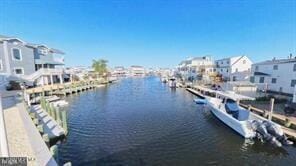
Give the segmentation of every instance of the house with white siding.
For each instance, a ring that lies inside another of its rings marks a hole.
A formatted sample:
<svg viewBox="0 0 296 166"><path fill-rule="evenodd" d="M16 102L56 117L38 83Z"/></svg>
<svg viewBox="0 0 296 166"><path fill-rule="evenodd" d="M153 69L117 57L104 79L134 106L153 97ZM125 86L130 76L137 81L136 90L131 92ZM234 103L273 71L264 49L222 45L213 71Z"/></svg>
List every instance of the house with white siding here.
<svg viewBox="0 0 296 166"><path fill-rule="evenodd" d="M63 82L63 71L64 61L63 52L57 49L51 48L45 45L41 44L34 44L26 42L20 39L15 37L11 37L0 35L0 80L2 85L8 82L10 77L18 78L23 82L33 82L37 85L51 84L57 82Z"/></svg>
<svg viewBox="0 0 296 166"><path fill-rule="evenodd" d="M209 76L214 73L215 64L212 58L208 56L202 56L204 57L200 57L190 58L181 62L177 67L178 71L186 80L189 79L199 79L197 80L205 79L209 79Z"/></svg>
<svg viewBox="0 0 296 166"><path fill-rule="evenodd" d="M127 74L127 70L122 66L118 66L114 67L114 69L112 71L112 75L118 77L125 77Z"/></svg>
<svg viewBox="0 0 296 166"><path fill-rule="evenodd" d="M215 71L219 74L221 75L224 80L237 81L242 81L249 80L249 76L251 75L251 68L252 62L248 57L243 55L244 56L238 56L220 59L215 61L216 66Z"/></svg>
<svg viewBox="0 0 296 166"><path fill-rule="evenodd" d="M145 73L145 68L143 66L133 65L130 67L129 74L130 72L130 76L145 76L146 72Z"/></svg>
<svg viewBox="0 0 296 166"><path fill-rule="evenodd" d="M293 94L294 88L296 84L296 58L291 56L289 58L285 59L274 59L261 62L253 64L252 67L251 72L252 70L252 75L250 79L251 82L255 83L260 90L267 91L277 92L289 94Z"/></svg>

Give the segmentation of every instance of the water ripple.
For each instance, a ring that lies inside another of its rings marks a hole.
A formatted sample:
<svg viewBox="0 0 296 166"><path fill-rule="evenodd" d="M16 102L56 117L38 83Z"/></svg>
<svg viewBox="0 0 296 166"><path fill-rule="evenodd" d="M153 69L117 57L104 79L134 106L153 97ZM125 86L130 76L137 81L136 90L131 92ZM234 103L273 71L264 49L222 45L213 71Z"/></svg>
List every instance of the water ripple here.
<svg viewBox="0 0 296 166"><path fill-rule="evenodd" d="M250 165L255 165L259 163L276 165L281 164L291 164L296 156L295 148L286 150L272 149L266 150L266 145L262 144L246 142L234 132L214 117L206 108L197 105L192 102L195 97L184 90L180 89L173 91L154 77L148 77L144 79L125 79L120 82L110 86L92 91L88 91L75 95L66 97L70 104L68 109L69 115L69 134L65 143L61 144L59 148L59 163L62 164L70 160L73 165L236 165L246 163Z"/></svg>

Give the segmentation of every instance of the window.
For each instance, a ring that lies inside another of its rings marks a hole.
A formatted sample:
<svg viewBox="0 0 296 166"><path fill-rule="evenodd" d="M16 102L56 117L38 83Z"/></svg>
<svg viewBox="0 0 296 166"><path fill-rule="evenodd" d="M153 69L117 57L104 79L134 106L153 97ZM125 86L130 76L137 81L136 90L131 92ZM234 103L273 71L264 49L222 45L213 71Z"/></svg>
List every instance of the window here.
<svg viewBox="0 0 296 166"><path fill-rule="evenodd" d="M296 80L291 80L291 87L294 87L296 83Z"/></svg>
<svg viewBox="0 0 296 166"><path fill-rule="evenodd" d="M233 81L236 81L236 76L233 76Z"/></svg>
<svg viewBox="0 0 296 166"><path fill-rule="evenodd" d="M238 68L236 68L236 72L238 72Z"/></svg>
<svg viewBox="0 0 296 166"><path fill-rule="evenodd" d="M15 74L18 75L23 75L24 73L24 72L23 68L15 68L14 71Z"/></svg>
<svg viewBox="0 0 296 166"><path fill-rule="evenodd" d="M296 64L294 64L293 69L293 71L296 71Z"/></svg>
<svg viewBox="0 0 296 166"><path fill-rule="evenodd" d="M278 70L278 65L274 65L273 68L273 70Z"/></svg>
<svg viewBox="0 0 296 166"><path fill-rule="evenodd" d="M223 64L223 61L221 61L221 64Z"/></svg>
<svg viewBox="0 0 296 166"><path fill-rule="evenodd" d="M228 69L226 69L227 74L228 73Z"/></svg>
<svg viewBox="0 0 296 166"><path fill-rule="evenodd" d="M15 60L21 61L22 59L21 50L17 48L12 48L12 59Z"/></svg>
<svg viewBox="0 0 296 166"><path fill-rule="evenodd" d="M275 84L277 80L276 78L272 78L271 83Z"/></svg>
<svg viewBox="0 0 296 166"><path fill-rule="evenodd" d="M246 60L243 60L243 64L246 64Z"/></svg>
<svg viewBox="0 0 296 166"><path fill-rule="evenodd" d="M229 61L227 61L227 64L229 64Z"/></svg>
<svg viewBox="0 0 296 166"><path fill-rule="evenodd" d="M250 77L250 82L254 83L255 81L255 77L253 76Z"/></svg>
<svg viewBox="0 0 296 166"><path fill-rule="evenodd" d="M221 72L223 72L223 69L221 69Z"/></svg>
<svg viewBox="0 0 296 166"><path fill-rule="evenodd" d="M264 77L260 77L259 82L260 83L264 83Z"/></svg>
<svg viewBox="0 0 296 166"><path fill-rule="evenodd" d="M40 54L47 55L48 54L48 50L46 49L41 49L39 50Z"/></svg>
<svg viewBox="0 0 296 166"><path fill-rule="evenodd" d="M255 71L258 71L259 70L259 66L256 66L255 69Z"/></svg>
<svg viewBox="0 0 296 166"><path fill-rule="evenodd" d="M4 70L3 69L3 63L1 58L0 60L0 71Z"/></svg>

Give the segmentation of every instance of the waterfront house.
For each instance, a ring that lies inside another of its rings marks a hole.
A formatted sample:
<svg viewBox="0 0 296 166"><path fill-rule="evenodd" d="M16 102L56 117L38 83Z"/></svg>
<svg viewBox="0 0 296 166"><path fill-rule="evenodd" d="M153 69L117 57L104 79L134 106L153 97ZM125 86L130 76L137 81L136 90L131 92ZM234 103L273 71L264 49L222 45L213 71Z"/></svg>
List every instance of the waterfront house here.
<svg viewBox="0 0 296 166"><path fill-rule="evenodd" d="M145 71L144 67L136 65L134 65L130 67L130 72L129 70L130 76L145 76Z"/></svg>
<svg viewBox="0 0 296 166"><path fill-rule="evenodd" d="M296 85L296 57L292 57L292 55L290 55L290 57L286 59L276 59L268 60L261 62L253 64L252 67L251 72L252 70L252 77L251 75L250 81L256 84L259 90L277 92L289 94L293 94L295 83Z"/></svg>
<svg viewBox="0 0 296 166"><path fill-rule="evenodd" d="M23 82L33 82L37 85L42 85L49 84L57 82L63 82L63 71L64 61L63 52L57 49L51 48L45 45L41 44L34 44L26 42L20 39L15 37L11 37L0 35L0 74L2 85L8 81L12 77L17 78Z"/></svg>
<svg viewBox="0 0 296 166"><path fill-rule="evenodd" d="M246 56L234 56L236 57L222 58L224 59L217 60L215 61L216 67L215 71L220 75L223 77L221 78L225 80L236 81L244 81L249 80L249 77L251 73L251 69L252 61Z"/></svg>
<svg viewBox="0 0 296 166"><path fill-rule="evenodd" d="M179 73L184 77L184 79L193 81L194 80L209 80L211 75L213 75L215 66L214 67L214 62L211 57L207 56L202 56L204 57L200 57L190 58L180 63L177 68Z"/></svg>
<svg viewBox="0 0 296 166"><path fill-rule="evenodd" d="M127 74L127 70L122 66L118 66L114 67L114 68L111 73L113 75L111 76L121 77L125 77Z"/></svg>

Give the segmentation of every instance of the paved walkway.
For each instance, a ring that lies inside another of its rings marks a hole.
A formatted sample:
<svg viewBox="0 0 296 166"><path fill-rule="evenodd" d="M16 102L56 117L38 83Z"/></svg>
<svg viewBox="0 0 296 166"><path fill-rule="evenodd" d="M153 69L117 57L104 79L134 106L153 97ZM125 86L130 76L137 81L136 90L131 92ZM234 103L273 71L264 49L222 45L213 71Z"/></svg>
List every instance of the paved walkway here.
<svg viewBox="0 0 296 166"><path fill-rule="evenodd" d="M26 110L23 103L17 101L14 96L15 94L11 93L5 96L2 101L3 101L4 116L7 134L8 146L9 151L9 155L13 157L28 157L28 165L57 165L56 161L53 158L50 153L48 148L42 138Z"/></svg>
<svg viewBox="0 0 296 166"><path fill-rule="evenodd" d="M23 121L16 106L12 106L14 107L9 107L5 109L4 110L4 115L7 134L8 143L9 153L11 157L27 157L31 160L33 161L29 162L28 161L28 165L37 165L35 153L34 153L29 140L29 136L27 135L26 130L23 124ZM14 101L13 97L8 97L3 99L3 103L14 103Z"/></svg>

